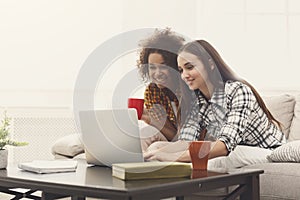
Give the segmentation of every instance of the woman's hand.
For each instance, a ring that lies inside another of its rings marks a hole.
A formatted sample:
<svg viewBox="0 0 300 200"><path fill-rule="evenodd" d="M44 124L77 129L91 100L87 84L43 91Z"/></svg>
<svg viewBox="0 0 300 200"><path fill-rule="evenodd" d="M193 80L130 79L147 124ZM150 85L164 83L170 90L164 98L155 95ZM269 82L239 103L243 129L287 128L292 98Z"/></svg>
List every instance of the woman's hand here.
<svg viewBox="0 0 300 200"><path fill-rule="evenodd" d="M153 126L160 130L163 128L167 119L167 115L165 109L159 104L155 104L149 109L144 109L144 111L141 118L144 121L148 124Z"/></svg>
<svg viewBox="0 0 300 200"><path fill-rule="evenodd" d="M169 161L173 161L190 162L191 160L188 147L189 149L190 142L186 141L178 140L180 141L172 142L167 142L159 141L161 142L156 142L150 145L147 150L144 154L144 158L147 160ZM227 149L225 145L222 141L217 140L216 142L212 142L211 146L211 150L209 154L209 159L221 156L226 156L228 153Z"/></svg>
<svg viewBox="0 0 300 200"><path fill-rule="evenodd" d="M171 162L180 161L187 162L185 161L187 160L182 158L187 156L185 154L188 152L186 151L178 152L174 153L170 153L161 151L156 150L158 151L148 151L144 154L144 158L149 161L169 161Z"/></svg>
<svg viewBox="0 0 300 200"><path fill-rule="evenodd" d="M144 158L147 160L170 161L178 161L189 162L190 160L189 151L188 153L189 142L185 141L178 141L176 142L156 142L149 146L147 150L144 154Z"/></svg>
<svg viewBox="0 0 300 200"><path fill-rule="evenodd" d="M152 108L150 109L145 109L141 118L146 123L156 128L163 134L166 139L170 141L173 140L175 135L176 135L177 131L176 127L168 120L167 115L164 108L162 106L158 104L154 104Z"/></svg>
<svg viewBox="0 0 300 200"><path fill-rule="evenodd" d="M141 117L141 121L142 120L146 123L150 125L151 121L149 114L148 109L144 108L143 113Z"/></svg>

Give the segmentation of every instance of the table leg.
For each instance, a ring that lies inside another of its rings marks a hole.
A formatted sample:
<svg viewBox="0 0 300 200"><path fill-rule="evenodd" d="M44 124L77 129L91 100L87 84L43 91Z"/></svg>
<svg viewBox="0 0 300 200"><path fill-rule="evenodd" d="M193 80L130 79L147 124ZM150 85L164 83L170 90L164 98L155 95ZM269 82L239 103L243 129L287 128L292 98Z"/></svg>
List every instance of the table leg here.
<svg viewBox="0 0 300 200"><path fill-rule="evenodd" d="M260 194L259 175L255 175L257 176L251 176L248 181L246 187L246 191L241 194L240 200L259 200L260 198Z"/></svg>
<svg viewBox="0 0 300 200"><path fill-rule="evenodd" d="M42 192L42 195L41 200L51 200L59 198L69 197L66 195L62 195L50 193L44 192Z"/></svg>
<svg viewBox="0 0 300 200"><path fill-rule="evenodd" d="M66 195L61 195L50 193L42 192L42 196L41 200L51 200L59 198L69 197ZM85 200L85 197L75 196L76 195L72 196L71 195L71 200Z"/></svg>

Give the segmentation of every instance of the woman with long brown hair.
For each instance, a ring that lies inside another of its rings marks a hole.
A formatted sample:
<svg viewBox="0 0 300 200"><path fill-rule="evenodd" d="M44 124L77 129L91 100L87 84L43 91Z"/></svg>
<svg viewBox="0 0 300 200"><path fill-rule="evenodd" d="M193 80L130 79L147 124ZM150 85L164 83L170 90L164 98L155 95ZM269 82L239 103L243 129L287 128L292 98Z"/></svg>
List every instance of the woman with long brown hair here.
<svg viewBox="0 0 300 200"><path fill-rule="evenodd" d="M274 118L265 105L262 99L254 87L246 81L239 77L229 68L216 50L206 40L198 40L185 44L179 51L178 60L178 66L181 77L188 86L190 90L194 91L197 100L193 102L188 112L189 114L180 130L179 140L173 144L161 143L154 143L145 154L145 158L151 160L168 160L191 161L187 148L190 141L202 139L211 140L213 145L208 158L211 158L229 155L238 145L242 145L267 149L273 149L285 143L285 137L281 130L279 122ZM185 98L185 102L190 101ZM174 147L177 147L175 151Z"/></svg>

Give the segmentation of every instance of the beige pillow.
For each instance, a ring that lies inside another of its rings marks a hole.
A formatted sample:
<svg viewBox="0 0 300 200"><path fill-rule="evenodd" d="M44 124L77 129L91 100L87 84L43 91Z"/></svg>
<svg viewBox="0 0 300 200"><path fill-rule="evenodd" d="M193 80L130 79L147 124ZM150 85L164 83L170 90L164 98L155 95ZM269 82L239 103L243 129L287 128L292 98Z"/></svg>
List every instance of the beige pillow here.
<svg viewBox="0 0 300 200"><path fill-rule="evenodd" d="M271 154L273 150L258 147L242 145L237 145L235 149L227 156L223 156L214 158L209 160L208 163L208 168L209 170L213 170L213 168L229 168L227 169L234 168L238 168L250 165L261 163L265 163L269 162L267 158L267 156Z"/></svg>
<svg viewBox="0 0 300 200"><path fill-rule="evenodd" d="M267 107L270 111L271 113L274 117L276 119L282 124L282 128L283 132L288 139L289 136L291 123L293 118L294 113L295 99L293 96L286 94L282 95L274 96L263 97L264 100Z"/></svg>
<svg viewBox="0 0 300 200"><path fill-rule="evenodd" d="M79 133L74 133L76 134L71 134L61 138L56 141L52 147L52 154L54 155L58 154L70 157L73 157L79 154L84 152L84 148L82 142L81 143L81 138Z"/></svg>
<svg viewBox="0 0 300 200"><path fill-rule="evenodd" d="M272 155L267 156L267 158L269 161L278 162L300 162L300 140L296 140L296 141L289 142L275 149L271 154Z"/></svg>
<svg viewBox="0 0 300 200"><path fill-rule="evenodd" d="M289 138L289 141L296 140L300 140L300 95L299 95L297 96L296 97L296 104L294 110L294 116L291 126Z"/></svg>

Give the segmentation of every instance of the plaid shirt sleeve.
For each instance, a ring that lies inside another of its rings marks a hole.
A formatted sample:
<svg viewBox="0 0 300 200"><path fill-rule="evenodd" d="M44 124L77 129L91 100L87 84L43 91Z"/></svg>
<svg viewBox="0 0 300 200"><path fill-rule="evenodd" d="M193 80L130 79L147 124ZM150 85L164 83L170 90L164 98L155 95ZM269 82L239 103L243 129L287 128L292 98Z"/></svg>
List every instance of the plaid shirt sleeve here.
<svg viewBox="0 0 300 200"><path fill-rule="evenodd" d="M242 135L251 119L249 119L252 109L253 105L256 100L254 95L249 87L240 83L231 84L226 88L229 92L227 93L227 97L228 101L227 104L229 111L227 114L227 119L224 123L220 130L220 134L218 135L218 139L224 142L228 150L228 151L232 151L236 146L238 144L243 140Z"/></svg>
<svg viewBox="0 0 300 200"><path fill-rule="evenodd" d="M188 117L183 125L180 130L180 133L178 139L181 140L193 141L198 139L199 134L201 131L201 129L199 125L200 119L199 105L196 100L195 102L194 100L191 111Z"/></svg>

